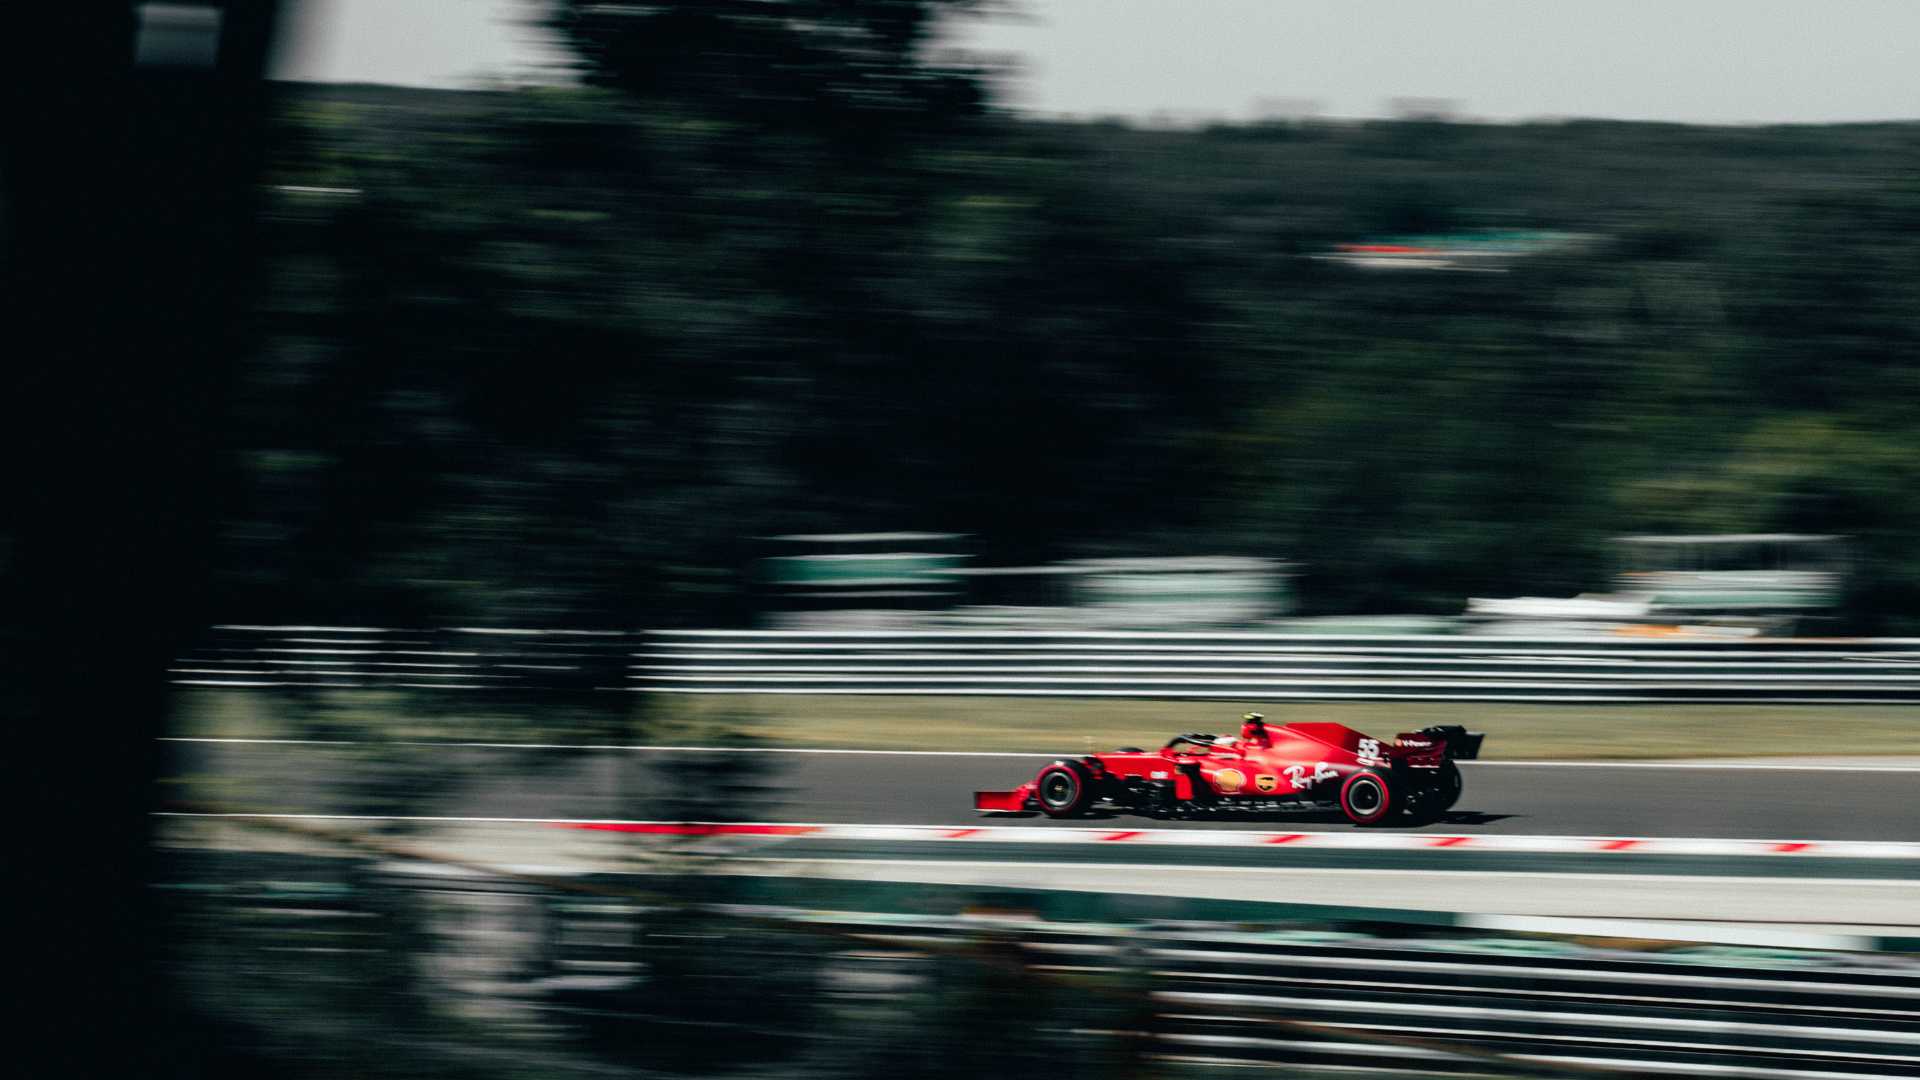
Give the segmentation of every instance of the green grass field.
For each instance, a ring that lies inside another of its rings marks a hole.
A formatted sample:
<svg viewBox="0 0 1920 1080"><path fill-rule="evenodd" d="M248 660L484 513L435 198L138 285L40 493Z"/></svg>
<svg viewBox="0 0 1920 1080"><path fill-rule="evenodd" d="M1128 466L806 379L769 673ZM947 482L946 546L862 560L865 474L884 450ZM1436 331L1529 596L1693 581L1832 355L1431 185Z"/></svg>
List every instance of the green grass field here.
<svg viewBox="0 0 1920 1080"><path fill-rule="evenodd" d="M226 737L311 737L499 741L620 741L687 745L737 738L784 746L1080 752L1123 745L1157 745L1179 731L1235 732L1240 714L1250 708L1265 712L1270 722L1331 719L1381 737L1438 723L1460 723L1488 734L1482 757L1512 760L1682 759L1710 757L1920 755L1920 706L1537 705L1436 703L1336 703L1318 704L1005 698L738 695L734 696L661 696L638 703L631 717L603 720L595 728L545 715L458 711L443 697L428 715L397 694L338 694L302 725L269 695L248 691L193 690L177 696L175 731L180 735Z"/></svg>

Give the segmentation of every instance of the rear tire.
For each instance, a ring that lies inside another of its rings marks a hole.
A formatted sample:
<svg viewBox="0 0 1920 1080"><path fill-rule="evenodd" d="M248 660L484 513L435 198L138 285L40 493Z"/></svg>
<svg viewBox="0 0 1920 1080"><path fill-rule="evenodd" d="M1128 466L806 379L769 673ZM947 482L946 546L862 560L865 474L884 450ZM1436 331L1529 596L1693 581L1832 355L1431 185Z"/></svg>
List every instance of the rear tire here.
<svg viewBox="0 0 1920 1080"><path fill-rule="evenodd" d="M1339 808L1356 825L1372 825L1386 819L1397 806L1392 790L1384 777L1374 771L1360 771L1349 776L1342 784L1339 795Z"/></svg>
<svg viewBox="0 0 1920 1080"><path fill-rule="evenodd" d="M1456 765L1448 760L1439 771L1433 783L1415 791L1402 808L1409 823L1417 826L1431 824L1440 820L1449 809L1457 803L1463 791L1462 778Z"/></svg>
<svg viewBox="0 0 1920 1080"><path fill-rule="evenodd" d="M1083 766L1072 762L1057 762L1042 770L1035 782L1035 798L1044 814L1054 818L1068 818L1080 815L1092 801L1092 778Z"/></svg>
<svg viewBox="0 0 1920 1080"><path fill-rule="evenodd" d="M1452 808L1459 800L1463 792L1463 779L1457 765L1449 759L1441 768L1439 782L1431 796L1437 813L1443 813Z"/></svg>

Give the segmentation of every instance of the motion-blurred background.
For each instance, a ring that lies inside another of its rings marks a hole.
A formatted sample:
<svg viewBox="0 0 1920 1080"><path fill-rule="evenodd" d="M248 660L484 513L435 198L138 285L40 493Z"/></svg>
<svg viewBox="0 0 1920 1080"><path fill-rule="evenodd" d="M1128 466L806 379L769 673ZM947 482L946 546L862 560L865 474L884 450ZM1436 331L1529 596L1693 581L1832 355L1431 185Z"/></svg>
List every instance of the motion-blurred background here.
<svg viewBox="0 0 1920 1080"><path fill-rule="evenodd" d="M235 402L245 474L218 559L230 622L455 623L619 628L743 624L756 614L748 568L761 537L910 531L966 533L965 546L917 538L983 566L1024 567L1083 557L1233 556L1298 563L1292 614L1459 614L1467 597L1564 596L1611 587L1624 534L1846 534L1857 564L1823 631L1908 633L1916 601L1909 355L1916 337L1914 139L1911 123L1710 127L1579 119L1472 123L1473 100L1388 102L1408 118L1344 121L1306 111L1248 119L1043 120L1005 106L1059 58L981 48L1073 5L747 3L559 6L546 26L494 27L523 57L494 69L544 84L495 93L301 83L277 87L264 205L257 340ZM1581 16L1544 16L1465 20L1359 4L1335 28L1231 3L1154 65L1151 35L1176 33L1169 4L1107 5L1071 48L1140 57L1133 81L1214 51L1229 61L1269 36L1277 58L1380 42L1331 66L1373 70L1382 96L1421 82L1399 71L1406 20L1495 56L1589 29ZM1749 78L1754 120L1782 107L1761 81L1787 27L1754 12L1755 43L1652 20L1709 52L1671 73L1673 114L1699 116L1686 85ZM316 11L433 38L435 4L380 14L340 3ZM1857 55L1802 74L1808 85L1862 78L1875 35L1863 27ZM1234 72L1246 100L1303 84L1298 72ZM1855 113L1904 117L1916 107L1909 79ZM1722 569L1774 570L1782 552L1735 552ZM366 30L315 54L351 70Z"/></svg>
<svg viewBox="0 0 1920 1080"><path fill-rule="evenodd" d="M7 274L11 514L0 518L21 878L36 914L22 954L60 1016L50 1042L81 1073L963 1075L1316 1070L1914 1075L1914 761L1920 604L1920 100L1911 71L1920 18L1905 4L1686 3L1666 12L1512 3L1164 3L1142 0L669 0L632 4L228 0L224 3L28 4L12 25L0 262ZM1084 873L996 848L993 873L875 871L927 855L908 834L795 851L685 822L971 828L967 790L1015 784L1037 755L1230 727L1247 706L1385 732L1460 721L1490 734L1448 835L1536 840L1563 860L1431 864L1338 852L1226 874L1222 863ZM1714 862L1593 863L1575 837L1712 838ZM1741 948L1830 989L1758 984L1647 1006L1652 987L1727 986ZM1622 888L1617 870L1717 883ZM1380 976L1407 949L1437 957L1432 971ZM1575 1018L1541 1004L1572 996L1606 1002ZM812 756L792 750L908 750L934 756Z"/></svg>

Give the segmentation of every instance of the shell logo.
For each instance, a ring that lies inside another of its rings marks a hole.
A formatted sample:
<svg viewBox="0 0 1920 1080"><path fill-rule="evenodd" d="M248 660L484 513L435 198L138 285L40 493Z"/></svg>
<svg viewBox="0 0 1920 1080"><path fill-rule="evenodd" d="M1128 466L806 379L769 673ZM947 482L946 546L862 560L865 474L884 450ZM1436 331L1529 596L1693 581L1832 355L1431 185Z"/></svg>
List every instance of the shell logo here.
<svg viewBox="0 0 1920 1080"><path fill-rule="evenodd" d="M1246 783L1246 777L1244 773L1236 769L1229 768L1221 770L1215 774L1214 779L1215 784L1223 793L1236 793L1243 789Z"/></svg>

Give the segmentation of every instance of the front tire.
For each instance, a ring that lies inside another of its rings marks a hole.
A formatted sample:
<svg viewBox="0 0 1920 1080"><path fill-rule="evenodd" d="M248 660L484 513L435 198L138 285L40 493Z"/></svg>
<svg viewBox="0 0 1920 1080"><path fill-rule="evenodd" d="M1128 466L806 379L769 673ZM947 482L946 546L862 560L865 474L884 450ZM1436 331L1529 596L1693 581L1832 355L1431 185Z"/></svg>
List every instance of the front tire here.
<svg viewBox="0 0 1920 1080"><path fill-rule="evenodd" d="M1342 784L1339 795L1339 808L1356 825L1373 825L1387 818L1394 809L1396 801L1386 779L1375 771L1360 771L1349 776Z"/></svg>
<svg viewBox="0 0 1920 1080"><path fill-rule="evenodd" d="M1092 778L1085 768L1073 762L1056 762L1041 771L1035 782L1035 798L1044 814L1054 818L1071 818L1083 813L1092 800Z"/></svg>

